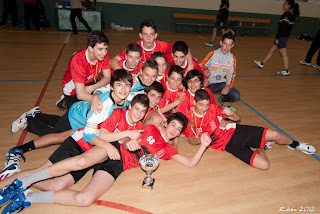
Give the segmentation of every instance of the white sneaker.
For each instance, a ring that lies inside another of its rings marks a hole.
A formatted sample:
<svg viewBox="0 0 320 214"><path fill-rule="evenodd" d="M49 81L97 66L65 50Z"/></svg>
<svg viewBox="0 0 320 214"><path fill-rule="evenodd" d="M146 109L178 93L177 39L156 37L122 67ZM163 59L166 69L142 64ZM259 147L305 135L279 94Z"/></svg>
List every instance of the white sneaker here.
<svg viewBox="0 0 320 214"><path fill-rule="evenodd" d="M271 145L276 143L273 141L267 141L265 145L265 150L272 148L272 146Z"/></svg>
<svg viewBox="0 0 320 214"><path fill-rule="evenodd" d="M12 164L4 168L2 172L0 172L0 180L2 180L8 177L9 177L14 174L20 171L21 171L19 165L16 163L12 163Z"/></svg>
<svg viewBox="0 0 320 214"><path fill-rule="evenodd" d="M211 41L209 42L205 42L205 45L209 47L213 47L213 42Z"/></svg>
<svg viewBox="0 0 320 214"><path fill-rule="evenodd" d="M311 66L314 68L316 68L320 69L320 65L316 64Z"/></svg>
<svg viewBox="0 0 320 214"><path fill-rule="evenodd" d="M289 70L287 71L288 70L284 70L276 73L281 76L289 76L290 75L290 71Z"/></svg>
<svg viewBox="0 0 320 214"><path fill-rule="evenodd" d="M301 142L299 142L299 144L296 148L292 147L289 145L287 145L288 148L292 150L299 150L304 153L307 154L315 154L317 150L316 149L315 147L310 144Z"/></svg>
<svg viewBox="0 0 320 214"><path fill-rule="evenodd" d="M20 117L13 122L11 128L12 133L16 133L21 129L25 129L27 126L27 114L25 113L23 113Z"/></svg>
<svg viewBox="0 0 320 214"><path fill-rule="evenodd" d="M6 156L5 167L6 167L12 164L12 163L16 163L20 168L20 158L22 158L25 162L25 158L23 154L23 150L15 147L11 148L7 153Z"/></svg>
<svg viewBox="0 0 320 214"><path fill-rule="evenodd" d="M304 60L300 61L299 60L300 64L305 65L311 66L310 65L312 64L310 63L309 63Z"/></svg>
<svg viewBox="0 0 320 214"><path fill-rule="evenodd" d="M39 107L40 106L37 106L33 108L27 112L25 112L27 117L29 116L36 117L34 116L38 113L41 113L41 111Z"/></svg>
<svg viewBox="0 0 320 214"><path fill-rule="evenodd" d="M264 66L264 63L263 65L261 61L254 60L254 62L261 70Z"/></svg>
<svg viewBox="0 0 320 214"><path fill-rule="evenodd" d="M66 106L65 97L63 94L57 102L56 100L56 106L61 109L66 109L67 107Z"/></svg>

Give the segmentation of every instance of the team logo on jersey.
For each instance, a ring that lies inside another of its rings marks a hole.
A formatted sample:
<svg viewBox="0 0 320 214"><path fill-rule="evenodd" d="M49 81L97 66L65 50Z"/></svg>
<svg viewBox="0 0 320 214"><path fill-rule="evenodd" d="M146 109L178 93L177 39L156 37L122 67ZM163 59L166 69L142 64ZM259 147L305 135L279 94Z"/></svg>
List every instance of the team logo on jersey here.
<svg viewBox="0 0 320 214"><path fill-rule="evenodd" d="M93 78L93 74L92 74L86 78L88 79L86 80L91 80L89 79ZM84 76L85 76L85 75L84 74Z"/></svg>
<svg viewBox="0 0 320 214"><path fill-rule="evenodd" d="M166 100L166 104L164 105L168 105L169 104L169 100L166 99L165 102Z"/></svg>
<svg viewBox="0 0 320 214"><path fill-rule="evenodd" d="M215 122L213 121L211 121L210 124L211 130L214 131L217 127Z"/></svg>
<svg viewBox="0 0 320 214"><path fill-rule="evenodd" d="M147 139L147 140L151 146L153 143L155 143L155 138L154 140L153 136L149 136Z"/></svg>

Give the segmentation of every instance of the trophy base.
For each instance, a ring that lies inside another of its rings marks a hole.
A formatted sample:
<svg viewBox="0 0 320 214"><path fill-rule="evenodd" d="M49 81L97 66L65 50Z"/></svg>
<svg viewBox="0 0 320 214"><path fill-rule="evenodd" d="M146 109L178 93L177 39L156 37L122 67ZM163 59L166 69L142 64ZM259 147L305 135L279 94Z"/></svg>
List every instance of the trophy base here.
<svg viewBox="0 0 320 214"><path fill-rule="evenodd" d="M153 184L154 186L155 179L152 178L152 181L150 183L146 183L144 180L142 183L142 188L150 190L154 189L153 188Z"/></svg>

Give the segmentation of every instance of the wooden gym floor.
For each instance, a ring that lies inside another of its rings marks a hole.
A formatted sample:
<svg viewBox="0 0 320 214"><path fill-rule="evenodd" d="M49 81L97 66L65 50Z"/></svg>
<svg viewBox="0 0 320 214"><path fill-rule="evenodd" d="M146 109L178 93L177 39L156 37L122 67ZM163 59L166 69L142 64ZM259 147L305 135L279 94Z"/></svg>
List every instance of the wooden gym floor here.
<svg viewBox="0 0 320 214"><path fill-rule="evenodd" d="M304 154L298 151L293 151L284 146L273 145L267 152L271 165L270 169L266 171L255 169L243 163L228 153L208 149L199 163L195 168L189 169L173 161L161 161L160 167L152 175L156 180L153 191L141 189L141 183L146 174L139 168L132 169L123 173L108 192L100 198L100 204L84 208L34 204L22 213L107 213L238 213L279 213L283 211L293 213L311 212L320 213L319 193L320 189L320 166L318 157ZM243 124L257 125L280 130L295 139L313 144L319 151L320 147L320 136L319 132L320 120L319 106L320 102L320 71L309 66L300 65L298 60L303 60L311 42L300 41L293 35L288 42L288 51L292 76L284 77L277 76L276 72L282 70L282 61L277 51L262 71L253 64L254 59L261 60L271 46L274 36L237 36L232 51L237 58L237 76L235 86L241 93L241 101L232 104L241 116ZM10 130L11 123L23 113L38 104L44 113L63 115L63 112L54 105L62 93L62 78L72 53L86 47L87 33L81 33L76 37L69 37L69 32L57 32L53 27L39 32L7 27L0 29L0 89L2 93L0 100L0 132L2 139L0 146L0 162L4 163L6 151L20 142L27 142L37 136L29 133L24 137L22 130L13 135ZM208 41L211 35L159 31L159 39L172 43L178 40L186 41L195 57L200 61L212 49L204 46L204 42ZM139 40L138 31L126 31L104 30L110 41L109 52L111 58L122 50L130 43ZM25 169L40 166L58 146L52 147L26 153L26 162L21 162L21 168ZM180 139L179 152L185 155L191 155L198 148L187 144L186 139ZM91 177L89 172L81 181L71 188L80 190L86 185ZM52 74L51 80L46 87L46 80ZM215 45L221 36L218 34Z"/></svg>

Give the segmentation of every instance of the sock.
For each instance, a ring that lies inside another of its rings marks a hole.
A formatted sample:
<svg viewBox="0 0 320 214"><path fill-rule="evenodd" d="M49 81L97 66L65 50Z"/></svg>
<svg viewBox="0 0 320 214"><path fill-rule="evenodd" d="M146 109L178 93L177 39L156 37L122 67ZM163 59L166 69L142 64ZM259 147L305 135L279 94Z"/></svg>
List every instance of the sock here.
<svg viewBox="0 0 320 214"><path fill-rule="evenodd" d="M24 178L19 179L23 184L22 183L22 188L26 188L39 181L45 180L51 178L50 174L49 176L47 169L49 169L46 167L28 176L22 177Z"/></svg>
<svg viewBox="0 0 320 214"><path fill-rule="evenodd" d="M53 198L54 192L29 192L26 196L26 201L29 201L31 204L36 203L45 203L52 204L53 202Z"/></svg>
<svg viewBox="0 0 320 214"><path fill-rule="evenodd" d="M294 142L289 145L290 146L294 148L297 148L295 147L299 146L300 143L297 141L293 140L293 141Z"/></svg>
<svg viewBox="0 0 320 214"><path fill-rule="evenodd" d="M15 148L22 149L24 154L25 153L27 152L35 149L34 141L33 140L29 142Z"/></svg>

